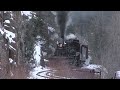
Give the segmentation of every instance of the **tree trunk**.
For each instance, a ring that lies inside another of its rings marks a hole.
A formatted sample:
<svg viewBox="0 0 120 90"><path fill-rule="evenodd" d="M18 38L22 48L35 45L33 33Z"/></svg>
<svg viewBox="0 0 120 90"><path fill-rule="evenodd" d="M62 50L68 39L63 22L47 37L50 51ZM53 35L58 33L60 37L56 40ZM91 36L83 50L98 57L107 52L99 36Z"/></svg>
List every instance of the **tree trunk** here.
<svg viewBox="0 0 120 90"><path fill-rule="evenodd" d="M16 25L16 33L15 31L16 37L16 52L17 50L16 55L16 61L17 65L20 65L20 61L22 60L22 54L20 48L20 43L21 39L20 35L22 35L21 32L22 34L21 25L22 27L22 22L21 11L13 11L14 18Z"/></svg>

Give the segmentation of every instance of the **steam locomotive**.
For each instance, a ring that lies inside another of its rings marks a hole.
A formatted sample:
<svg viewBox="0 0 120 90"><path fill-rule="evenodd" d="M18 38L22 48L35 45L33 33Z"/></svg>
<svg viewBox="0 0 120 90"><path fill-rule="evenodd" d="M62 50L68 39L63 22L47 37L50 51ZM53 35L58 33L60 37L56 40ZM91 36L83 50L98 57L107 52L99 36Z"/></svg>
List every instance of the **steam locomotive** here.
<svg viewBox="0 0 120 90"><path fill-rule="evenodd" d="M74 39L70 39L66 40L64 43L57 42L57 46L54 54L56 56L63 56L68 58L69 59L69 63L74 65L77 66L83 66L83 64L84 64L86 59L88 59L88 45L83 45L78 41L80 40Z"/></svg>
<svg viewBox="0 0 120 90"><path fill-rule="evenodd" d="M64 11L61 11L57 13L57 19L60 30L60 34L61 36L62 42L57 42L57 46L54 54L56 56L61 56L68 57L69 61L70 59L70 64L73 64L77 66L82 66L84 63L87 58L88 60L88 46L86 45L82 45L79 41L78 39L74 38L70 38L65 40L64 36L65 32L65 30L67 19L68 12Z"/></svg>

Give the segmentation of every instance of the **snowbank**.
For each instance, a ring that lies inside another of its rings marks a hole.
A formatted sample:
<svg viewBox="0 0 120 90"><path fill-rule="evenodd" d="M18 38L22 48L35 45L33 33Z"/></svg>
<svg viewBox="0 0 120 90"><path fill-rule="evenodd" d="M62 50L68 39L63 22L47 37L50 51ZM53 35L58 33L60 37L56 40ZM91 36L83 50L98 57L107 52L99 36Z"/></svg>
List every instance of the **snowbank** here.
<svg viewBox="0 0 120 90"><path fill-rule="evenodd" d="M35 45L34 58L36 62L36 66L39 66L40 65L41 53L41 47L40 42L37 42Z"/></svg>
<svg viewBox="0 0 120 90"><path fill-rule="evenodd" d="M49 60L45 59L44 60L45 62L49 62Z"/></svg>
<svg viewBox="0 0 120 90"><path fill-rule="evenodd" d="M96 75L96 73L101 73L101 78L103 79L107 78L107 76L108 72L106 68L101 65L91 64L85 66L83 66L82 69L87 69L94 70Z"/></svg>
<svg viewBox="0 0 120 90"><path fill-rule="evenodd" d="M35 50L34 54L35 62L35 68L33 68L32 72L31 70L28 78L29 79L46 79L47 76L48 78L47 74L48 76L48 72L51 70L47 67L43 68L44 67L40 66L41 52L41 45L39 44L43 43L38 41L35 45ZM48 62L48 60L44 59L45 62ZM44 54L45 54L45 53L44 52ZM50 74L50 73L49 72L49 74Z"/></svg>
<svg viewBox="0 0 120 90"><path fill-rule="evenodd" d="M47 77L46 72L47 74L47 71L51 69L47 68L44 68L41 66L37 67L35 67L30 73L30 77L27 78L30 79L47 79L44 77ZM39 74L41 75L36 75L40 72L44 72L42 73Z"/></svg>
<svg viewBox="0 0 120 90"><path fill-rule="evenodd" d="M101 65L91 64L83 67L81 68L92 69L98 70L97 69L101 68Z"/></svg>

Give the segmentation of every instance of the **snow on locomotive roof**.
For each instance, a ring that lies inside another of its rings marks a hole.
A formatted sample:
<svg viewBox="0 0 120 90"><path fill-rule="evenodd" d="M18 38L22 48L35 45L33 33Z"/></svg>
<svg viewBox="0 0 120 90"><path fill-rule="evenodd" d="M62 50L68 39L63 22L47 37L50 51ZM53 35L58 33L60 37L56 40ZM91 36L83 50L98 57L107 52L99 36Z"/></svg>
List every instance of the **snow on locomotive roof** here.
<svg viewBox="0 0 120 90"><path fill-rule="evenodd" d="M77 38L74 34L70 33L70 34L66 36L67 41L69 39L76 39Z"/></svg>

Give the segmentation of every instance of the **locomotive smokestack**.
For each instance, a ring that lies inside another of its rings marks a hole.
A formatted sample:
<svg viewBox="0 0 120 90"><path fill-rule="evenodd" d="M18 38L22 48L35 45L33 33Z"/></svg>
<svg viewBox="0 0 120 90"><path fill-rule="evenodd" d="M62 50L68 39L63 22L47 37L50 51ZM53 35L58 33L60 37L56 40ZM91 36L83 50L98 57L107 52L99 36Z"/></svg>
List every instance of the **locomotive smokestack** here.
<svg viewBox="0 0 120 90"><path fill-rule="evenodd" d="M58 11L57 14L57 18L58 24L60 28L60 31L61 37L63 40L63 45L64 43L64 36L66 24L67 20L67 16L68 12L66 11Z"/></svg>

